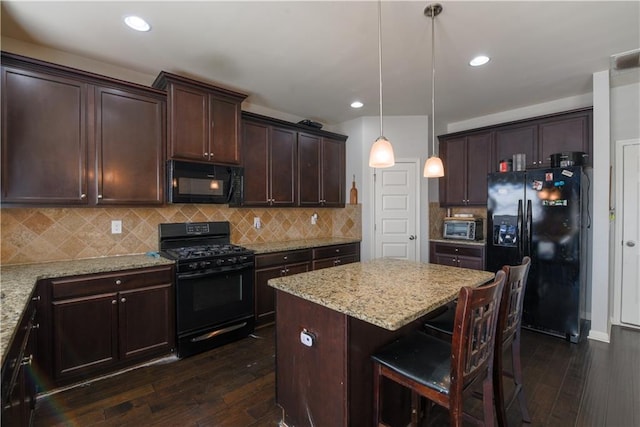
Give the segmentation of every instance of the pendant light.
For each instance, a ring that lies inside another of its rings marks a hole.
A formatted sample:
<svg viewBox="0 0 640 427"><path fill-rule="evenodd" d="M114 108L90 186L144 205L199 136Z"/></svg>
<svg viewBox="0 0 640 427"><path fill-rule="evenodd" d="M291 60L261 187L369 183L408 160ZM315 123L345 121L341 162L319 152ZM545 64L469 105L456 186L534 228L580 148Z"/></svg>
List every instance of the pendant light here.
<svg viewBox="0 0 640 427"><path fill-rule="evenodd" d="M432 23L432 45L431 49L432 57L431 89L432 87L431 98L431 122L432 144L432 155L425 163L423 174L424 177L429 178L436 178L444 176L444 167L441 159L436 155L435 148L435 17L442 12L442 7L439 3L429 5L425 8L424 13L426 16L431 17Z"/></svg>
<svg viewBox="0 0 640 427"><path fill-rule="evenodd" d="M373 168L383 168L395 166L395 162L393 148L389 140L383 135L383 97L382 74L382 53L381 20L381 0L378 0L378 46L379 68L379 84L380 130L380 135L371 147L369 159L369 166Z"/></svg>

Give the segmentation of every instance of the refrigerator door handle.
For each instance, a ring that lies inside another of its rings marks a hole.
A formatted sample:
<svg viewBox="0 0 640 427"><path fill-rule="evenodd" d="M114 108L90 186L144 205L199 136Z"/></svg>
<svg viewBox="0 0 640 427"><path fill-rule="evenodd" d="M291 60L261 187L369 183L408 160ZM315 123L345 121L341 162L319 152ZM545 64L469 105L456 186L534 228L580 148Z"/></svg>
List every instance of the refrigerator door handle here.
<svg viewBox="0 0 640 427"><path fill-rule="evenodd" d="M532 201L527 199L526 225L526 233L527 239L525 248L526 252L525 256L531 256L531 251L532 229Z"/></svg>
<svg viewBox="0 0 640 427"><path fill-rule="evenodd" d="M518 199L517 223L517 233L518 233L517 237L518 259L523 259L523 239L525 235L525 231L523 229L523 201Z"/></svg>

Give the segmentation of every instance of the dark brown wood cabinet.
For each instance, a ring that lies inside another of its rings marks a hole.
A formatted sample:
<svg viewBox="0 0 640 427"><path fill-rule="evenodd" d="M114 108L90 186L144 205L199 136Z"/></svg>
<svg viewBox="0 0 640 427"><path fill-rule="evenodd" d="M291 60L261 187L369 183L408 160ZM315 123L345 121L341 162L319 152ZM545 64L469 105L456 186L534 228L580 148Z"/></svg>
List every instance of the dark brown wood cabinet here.
<svg viewBox="0 0 640 427"><path fill-rule="evenodd" d="M478 270L484 270L485 266L485 247L482 245L473 245L454 242L450 243L436 242L430 242L430 261L431 263Z"/></svg>
<svg viewBox="0 0 640 427"><path fill-rule="evenodd" d="M295 175L297 134L295 130L276 126L263 122L244 119L243 125L244 192L244 204L248 206L295 206L296 202L295 194Z"/></svg>
<svg viewBox="0 0 640 427"><path fill-rule="evenodd" d="M308 249L289 251L262 254L255 255L255 306L256 326L260 326L272 323L275 319L275 290L268 285L268 280L279 277L310 271L311 269L311 251Z"/></svg>
<svg viewBox="0 0 640 427"><path fill-rule="evenodd" d="M345 152L344 141L303 133L298 133L298 181L299 185L298 198L300 206L344 207L345 203Z"/></svg>
<svg viewBox="0 0 640 427"><path fill-rule="evenodd" d="M152 86L168 92L168 157L172 159L191 160L225 164L239 165L242 163L240 130L241 112L241 104L247 95L163 71L158 76Z"/></svg>
<svg viewBox="0 0 640 427"><path fill-rule="evenodd" d="M151 205L163 203L164 174L165 112L166 96L163 92L56 65L14 55L2 53L2 202L21 204L91 205L112 204L138 204Z"/></svg>
<svg viewBox="0 0 640 427"><path fill-rule="evenodd" d="M243 111L244 206L271 206L334 207L344 207L345 201L346 136L319 130L311 130L306 126L296 124Z"/></svg>
<svg viewBox="0 0 640 427"><path fill-rule="evenodd" d="M2 389L2 424L9 426L32 426L32 417L36 402L38 363L37 342L39 327L39 316L38 309L40 299L36 288L17 326L11 341L8 345L2 367L1 379Z"/></svg>
<svg viewBox="0 0 640 427"><path fill-rule="evenodd" d="M315 248L312 251L313 262L312 262L313 270L317 270L356 262L360 261L360 243L350 243L348 244L344 244Z"/></svg>
<svg viewBox="0 0 640 427"><path fill-rule="evenodd" d="M442 138L440 142L440 151L445 167L445 177L440 179L440 205L445 206L474 205L487 205L486 175L492 170L490 165L493 136L493 132L481 132L449 138Z"/></svg>
<svg viewBox="0 0 640 427"><path fill-rule="evenodd" d="M502 160L513 160L514 154L523 153L526 157L526 169L550 167L550 158L552 154L570 151L587 153L586 165L592 164L588 156L592 150L592 107L567 112L543 116L439 136L440 152L445 166L445 176L439 181L439 204L444 207L451 206L486 205L487 198L486 187L486 177L488 173L499 172L498 164Z"/></svg>
<svg viewBox="0 0 640 427"><path fill-rule="evenodd" d="M134 270L59 278L47 281L50 304L50 335L51 359L49 363L54 384L60 385L76 381L107 372L172 352L175 342L175 325L173 279L173 266L162 266Z"/></svg>

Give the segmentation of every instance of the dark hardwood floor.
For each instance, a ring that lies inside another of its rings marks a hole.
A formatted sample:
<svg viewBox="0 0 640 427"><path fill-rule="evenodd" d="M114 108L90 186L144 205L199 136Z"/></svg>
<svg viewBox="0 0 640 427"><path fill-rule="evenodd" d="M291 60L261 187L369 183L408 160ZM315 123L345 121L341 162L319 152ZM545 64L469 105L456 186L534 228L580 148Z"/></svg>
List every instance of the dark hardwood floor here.
<svg viewBox="0 0 640 427"><path fill-rule="evenodd" d="M281 418L281 411L275 403L275 385L274 364L275 358L274 327L257 330L255 336L199 355L165 364L144 367L41 398L37 402L35 426L239 426L276 426ZM523 331L522 350L525 390L533 426L595 426L628 427L640 425L640 331L614 327L610 344L587 340L575 345L556 338L528 331ZM509 425L522 425L517 402L508 411ZM447 425L445 414L435 411L431 425Z"/></svg>

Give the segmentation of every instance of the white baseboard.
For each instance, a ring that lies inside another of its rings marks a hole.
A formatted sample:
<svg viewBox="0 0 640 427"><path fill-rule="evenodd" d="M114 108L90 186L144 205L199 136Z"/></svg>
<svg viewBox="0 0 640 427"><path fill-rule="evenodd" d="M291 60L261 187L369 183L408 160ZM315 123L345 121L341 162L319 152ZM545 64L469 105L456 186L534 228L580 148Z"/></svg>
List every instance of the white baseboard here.
<svg viewBox="0 0 640 427"><path fill-rule="evenodd" d="M593 340L599 341L607 343L610 343L610 334L605 332L591 330L587 338Z"/></svg>

